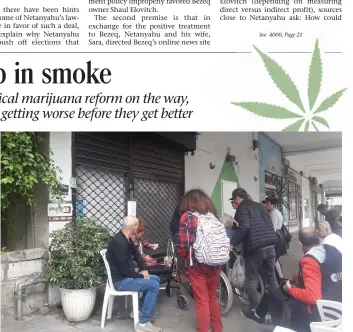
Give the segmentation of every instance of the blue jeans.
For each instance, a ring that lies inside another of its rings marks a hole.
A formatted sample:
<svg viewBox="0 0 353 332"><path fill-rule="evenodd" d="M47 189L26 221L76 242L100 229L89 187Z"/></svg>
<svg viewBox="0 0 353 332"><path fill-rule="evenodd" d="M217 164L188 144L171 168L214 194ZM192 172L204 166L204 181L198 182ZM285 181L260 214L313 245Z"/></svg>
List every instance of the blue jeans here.
<svg viewBox="0 0 353 332"><path fill-rule="evenodd" d="M153 275L149 275L150 279L136 278L126 278L119 281L114 284L115 288L119 291L134 291L144 293L140 301L143 303L139 321L140 324L144 324L150 321L152 317L153 310L154 310L159 292L160 282L160 277Z"/></svg>

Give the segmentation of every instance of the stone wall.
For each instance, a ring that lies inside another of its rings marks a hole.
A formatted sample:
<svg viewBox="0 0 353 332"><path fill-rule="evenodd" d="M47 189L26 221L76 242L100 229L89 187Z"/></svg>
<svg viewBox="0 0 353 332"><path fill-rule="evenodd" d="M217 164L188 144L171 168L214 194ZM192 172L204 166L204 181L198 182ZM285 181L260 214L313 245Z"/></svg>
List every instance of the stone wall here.
<svg viewBox="0 0 353 332"><path fill-rule="evenodd" d="M47 250L43 248L34 248L36 249L23 250L4 253L1 254L1 326L7 325L17 318L17 295L16 291L19 284L23 283L27 284L42 279ZM46 283L41 283L30 286L23 287L22 310L22 317L28 315L39 312L44 313L48 310L48 287Z"/></svg>

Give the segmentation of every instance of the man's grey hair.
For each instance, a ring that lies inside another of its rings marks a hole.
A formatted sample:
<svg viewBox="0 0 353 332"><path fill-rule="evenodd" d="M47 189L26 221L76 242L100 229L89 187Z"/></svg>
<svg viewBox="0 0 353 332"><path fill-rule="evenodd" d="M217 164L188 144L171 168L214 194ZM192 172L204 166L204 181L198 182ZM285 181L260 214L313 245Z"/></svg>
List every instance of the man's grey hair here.
<svg viewBox="0 0 353 332"><path fill-rule="evenodd" d="M318 223L318 227L321 228L327 229L330 233L331 232L331 228L330 224L326 221L321 221Z"/></svg>
<svg viewBox="0 0 353 332"><path fill-rule="evenodd" d="M233 225L234 221L233 217L227 214L224 214L220 220L222 224L226 227L230 227L230 229Z"/></svg>
<svg viewBox="0 0 353 332"><path fill-rule="evenodd" d="M137 218L134 216L126 216L124 219L123 224L123 228L128 230L133 228L134 227L138 226L139 222Z"/></svg>

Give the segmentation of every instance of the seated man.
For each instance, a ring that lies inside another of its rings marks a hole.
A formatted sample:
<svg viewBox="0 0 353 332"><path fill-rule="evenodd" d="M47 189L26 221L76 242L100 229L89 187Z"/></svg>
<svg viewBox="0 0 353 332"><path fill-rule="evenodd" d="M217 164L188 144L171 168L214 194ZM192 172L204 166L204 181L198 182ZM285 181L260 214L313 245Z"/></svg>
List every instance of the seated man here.
<svg viewBox="0 0 353 332"><path fill-rule="evenodd" d="M330 225L327 221L320 221L318 227L319 236L321 240L321 244L326 244L330 245L334 247L342 253L343 240L340 236L332 232Z"/></svg>
<svg viewBox="0 0 353 332"><path fill-rule="evenodd" d="M106 255L110 268L115 289L121 291L134 291L143 293L141 300L143 302L139 322L134 329L138 332L158 332L163 330L151 324L152 313L155 307L159 292L160 282L159 277L149 274L147 269L144 265L141 255L133 243L130 238L136 234L139 222L137 218L132 216L125 217L122 229L115 235L108 247ZM135 272L135 266L133 259L137 262L141 270L140 272Z"/></svg>
<svg viewBox="0 0 353 332"><path fill-rule="evenodd" d="M300 229L299 238L305 256L301 260L299 266L298 282L296 286L293 286L288 282L284 285L283 290L272 288L268 289L256 311L258 322L262 321L267 312L270 312L274 324L287 327L294 330L303 332L310 331L310 323L314 321L320 321L319 315L316 304L319 299L331 300L341 302L342 300L342 255L337 249L329 245L320 245L319 237L315 229L311 228ZM288 293L286 297L284 293Z"/></svg>

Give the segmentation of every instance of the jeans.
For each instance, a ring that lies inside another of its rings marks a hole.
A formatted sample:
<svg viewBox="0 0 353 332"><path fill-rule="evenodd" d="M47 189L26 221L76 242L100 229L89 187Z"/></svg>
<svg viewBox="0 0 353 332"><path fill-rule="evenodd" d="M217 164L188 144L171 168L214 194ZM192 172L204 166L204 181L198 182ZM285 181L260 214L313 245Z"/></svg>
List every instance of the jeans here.
<svg viewBox="0 0 353 332"><path fill-rule="evenodd" d="M258 306L259 302L259 298L257 289L258 283L257 275L260 274L263 280L265 287L271 286L272 287L278 287L275 271L275 267L276 255L274 247L269 247L267 248L261 249L255 252L250 256L245 258L245 274L246 278L245 283L245 289L252 309L254 309Z"/></svg>
<svg viewBox="0 0 353 332"><path fill-rule="evenodd" d="M139 292L144 294L140 300L142 304L142 309L140 315L139 324L145 324L151 320L153 311L155 307L157 299L159 293L160 281L159 277L154 275L149 275L150 279L136 278L126 278L119 281L114 284L115 288L119 291L134 291Z"/></svg>
<svg viewBox="0 0 353 332"><path fill-rule="evenodd" d="M195 312L197 320L197 332L208 332L211 325L212 332L222 332L223 328L221 320L221 315L220 306L217 297L217 289L220 279L220 275L221 269L205 271L201 270L196 267L190 267L188 271L195 302Z"/></svg>

